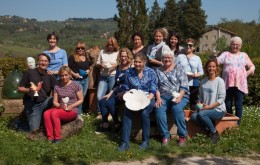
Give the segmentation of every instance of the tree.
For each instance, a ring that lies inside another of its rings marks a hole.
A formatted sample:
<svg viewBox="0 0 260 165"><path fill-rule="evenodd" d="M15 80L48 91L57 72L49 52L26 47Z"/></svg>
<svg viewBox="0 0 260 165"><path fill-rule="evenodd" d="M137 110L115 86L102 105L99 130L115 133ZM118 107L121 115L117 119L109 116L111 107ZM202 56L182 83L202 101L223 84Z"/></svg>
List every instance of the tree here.
<svg viewBox="0 0 260 165"><path fill-rule="evenodd" d="M119 12L119 16L115 15L114 18L118 25L118 29L115 33L115 37L117 38L118 42L121 46L125 46L129 47L129 39L131 35L134 31L138 31L145 32L147 28L148 17L147 14L146 4L144 0L117 0L117 7Z"/></svg>
<svg viewBox="0 0 260 165"><path fill-rule="evenodd" d="M151 6L151 11L149 13L149 17L148 30L147 30L149 37L149 43L151 43L153 39L153 31L158 27L159 27L158 23L160 19L161 9L157 1L158 0L155 0L152 7Z"/></svg>
<svg viewBox="0 0 260 165"><path fill-rule="evenodd" d="M180 27L182 30L182 34L184 38L192 38L196 40L198 40L202 35L205 31L206 21L207 16L205 15L205 11L201 9L201 0L187 0L185 6L183 6L182 10L182 21L180 25Z"/></svg>
<svg viewBox="0 0 260 165"><path fill-rule="evenodd" d="M167 0L169 1L165 2L165 7L162 11L160 17L160 27L164 27L169 31L176 31L174 32L180 31L179 28L179 22L178 17L179 19L179 14L177 6L175 0Z"/></svg>

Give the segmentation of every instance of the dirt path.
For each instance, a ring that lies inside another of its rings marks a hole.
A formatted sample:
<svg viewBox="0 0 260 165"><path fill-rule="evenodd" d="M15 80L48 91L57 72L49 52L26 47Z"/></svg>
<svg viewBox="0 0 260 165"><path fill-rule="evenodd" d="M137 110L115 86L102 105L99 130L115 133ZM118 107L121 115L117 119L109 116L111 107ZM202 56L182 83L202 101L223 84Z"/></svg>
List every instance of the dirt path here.
<svg viewBox="0 0 260 165"><path fill-rule="evenodd" d="M260 155L257 155L255 158L257 159L241 158L242 157L236 158L226 158L210 156L204 157L200 157L196 156L181 158L183 157L169 157L166 159L159 160L159 159L152 157L149 158L142 161L121 162L102 162L95 165L176 165L174 164L179 165L259 165L260 163Z"/></svg>

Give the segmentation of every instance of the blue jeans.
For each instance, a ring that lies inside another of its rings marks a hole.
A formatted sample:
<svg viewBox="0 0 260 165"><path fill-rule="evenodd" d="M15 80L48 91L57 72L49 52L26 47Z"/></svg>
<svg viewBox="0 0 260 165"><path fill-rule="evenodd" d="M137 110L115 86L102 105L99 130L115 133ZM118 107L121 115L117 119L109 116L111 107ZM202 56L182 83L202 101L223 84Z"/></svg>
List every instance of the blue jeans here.
<svg viewBox="0 0 260 165"><path fill-rule="evenodd" d="M30 100L25 100L24 105L24 110L27 117L29 130L31 132L36 130L40 128L41 121L42 119L42 115L45 110L51 108L53 104L53 98L51 97L47 97L46 100L40 103L34 102Z"/></svg>
<svg viewBox="0 0 260 165"><path fill-rule="evenodd" d="M113 87L115 83L115 76L100 76L99 81L97 92L97 101L99 102L105 94L111 90L112 90ZM97 109L98 107L97 112L100 112L100 108L98 103L97 107Z"/></svg>
<svg viewBox="0 0 260 165"><path fill-rule="evenodd" d="M235 102L235 116L239 117L238 124L239 126L242 118L243 104L244 93L241 91L236 87L229 87L226 91L226 97L225 101L226 107L228 113L233 114L232 108L233 104L233 99Z"/></svg>
<svg viewBox="0 0 260 165"><path fill-rule="evenodd" d="M83 100L85 97L87 92L89 80L88 76L87 78L80 80L75 80L73 81L77 83L81 86L83 93ZM78 107L78 115L81 115L83 111L82 110L82 105L81 103Z"/></svg>
<svg viewBox="0 0 260 165"><path fill-rule="evenodd" d="M172 113L173 120L177 127L177 134L181 137L186 137L187 133L186 126L186 124L184 116L184 111L183 111L186 105L188 104L189 100L188 98L182 98L181 102L177 104L174 102L172 102L172 98L174 98L170 95L162 95L161 98L163 102L163 103L160 107L155 109L155 113L157 125L161 135L164 138L168 138L170 137L170 133L168 129L167 116L167 109L170 109Z"/></svg>
<svg viewBox="0 0 260 165"><path fill-rule="evenodd" d="M212 133L214 133L216 131L214 123L214 121L219 120L220 120L224 117L225 113L224 111L219 111L212 109L214 110L201 110L198 112L193 113L191 117L191 120L195 122L196 124L201 125L205 127L207 129Z"/></svg>
<svg viewBox="0 0 260 165"><path fill-rule="evenodd" d="M106 98L100 100L99 102L99 106L101 111L102 117L102 123L108 123L108 118L109 112L112 116L113 120L115 124L118 124L119 123L118 116L118 112L115 107L117 104L125 102L123 100L119 100L114 93L113 93L109 99L107 101Z"/></svg>
<svg viewBox="0 0 260 165"><path fill-rule="evenodd" d="M143 142L148 142L149 144L150 128L150 113L152 112L154 105L155 101L153 98L150 103L145 109L141 110L142 129L142 138ZM135 112L130 110L126 108L125 108L124 112L123 121L123 128L122 137L123 143L129 144L131 130L133 114L137 112Z"/></svg>

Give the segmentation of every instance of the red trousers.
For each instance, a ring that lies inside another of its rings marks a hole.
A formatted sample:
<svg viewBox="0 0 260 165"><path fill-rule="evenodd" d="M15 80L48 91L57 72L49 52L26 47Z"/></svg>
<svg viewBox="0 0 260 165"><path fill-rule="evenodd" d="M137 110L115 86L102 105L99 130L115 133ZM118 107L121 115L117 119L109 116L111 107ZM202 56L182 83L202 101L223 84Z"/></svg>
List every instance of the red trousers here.
<svg viewBox="0 0 260 165"><path fill-rule="evenodd" d="M77 116L77 112L73 110L69 111L65 111L64 109L54 108L53 108L44 112L44 123L48 140L52 140L56 139L57 140L61 139L61 121L70 121L74 120Z"/></svg>

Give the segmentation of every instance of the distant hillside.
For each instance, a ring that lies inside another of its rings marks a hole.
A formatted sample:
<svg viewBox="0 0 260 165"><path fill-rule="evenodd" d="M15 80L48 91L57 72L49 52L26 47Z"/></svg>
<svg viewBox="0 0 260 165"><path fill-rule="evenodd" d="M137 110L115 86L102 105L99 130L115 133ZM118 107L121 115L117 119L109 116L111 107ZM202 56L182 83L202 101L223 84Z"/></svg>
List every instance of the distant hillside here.
<svg viewBox="0 0 260 165"><path fill-rule="evenodd" d="M47 34L53 31L57 32L59 34L60 40L58 45L62 48L66 49L69 55L70 54L76 42L80 40L86 42L89 47L92 46L97 45L101 47L105 44L107 37L113 35L117 27L116 23L114 22L112 18L108 19L79 18L70 18L64 21L38 21L35 19L30 19L24 18L17 16L10 16L0 16L0 57L9 56L27 56L45 50L48 46L46 39Z"/></svg>

